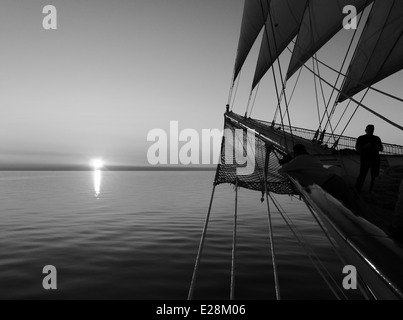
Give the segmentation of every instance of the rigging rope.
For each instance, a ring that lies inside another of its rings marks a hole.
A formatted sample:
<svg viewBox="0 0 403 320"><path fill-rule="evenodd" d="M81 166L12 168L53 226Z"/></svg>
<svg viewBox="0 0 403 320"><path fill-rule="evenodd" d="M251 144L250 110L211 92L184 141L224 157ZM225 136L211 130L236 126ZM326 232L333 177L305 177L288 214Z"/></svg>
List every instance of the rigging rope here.
<svg viewBox="0 0 403 320"><path fill-rule="evenodd" d="M321 130L321 123L320 110L318 96L318 92L317 88L316 77L314 76L313 78L314 82L315 94L317 109L319 125L319 130ZM315 71L315 62L312 58L313 67L314 73Z"/></svg>
<svg viewBox="0 0 403 320"><path fill-rule="evenodd" d="M277 115L279 111L281 116L281 105L284 93L283 90L280 95L280 99L278 100L276 109L275 113L274 118L277 118ZM285 116L284 114L281 118L281 122L284 129L284 116ZM274 119L273 121L275 122Z"/></svg>
<svg viewBox="0 0 403 320"><path fill-rule="evenodd" d="M245 116L246 118L250 107L250 103L252 99L253 91L251 91L249 97L246 110L245 112Z"/></svg>
<svg viewBox="0 0 403 320"><path fill-rule="evenodd" d="M318 78L321 89L322 96L325 107L325 111L323 117L326 115L327 115L329 126L330 124L330 127L332 135L334 135L334 130L332 125L330 121L333 115L331 111L330 115L329 116L328 110L327 103L326 105L326 100L325 96L322 82L320 78ZM318 73L319 76L321 76L320 71L319 64L316 59L316 66ZM327 127L327 125L325 125L324 131L326 131ZM314 54L315 58L317 57L316 53Z"/></svg>
<svg viewBox="0 0 403 320"><path fill-rule="evenodd" d="M328 106L330 102L331 98L330 96L329 102L327 105L325 101L325 110L323 116L321 120L319 120L319 127L317 133L318 133L318 135L321 130L323 119L326 114L327 114L329 118L328 111ZM312 38L314 38L313 32L314 28L313 29L312 17L310 13L309 15L309 19L311 34ZM324 135L327 126L325 124L321 137L320 135L319 141L322 142L322 138ZM316 76L314 59L313 60L313 64L314 74ZM322 94L324 98L323 92L323 89L322 84L319 77L319 81L322 89ZM316 87L316 77L314 75L315 86L315 91L317 90ZM311 7L310 6L309 0L307 3L307 8ZM319 75L319 65L317 65L318 73ZM312 57L312 58L316 57L316 52ZM319 106L318 108L318 113L319 111ZM316 139L316 135L315 138L313 139Z"/></svg>
<svg viewBox="0 0 403 320"><path fill-rule="evenodd" d="M339 140L340 138L344 133L348 126L352 120L358 109L359 105L358 104L354 111L344 128L340 134L338 138ZM360 101L361 104L362 102L366 96L369 91L369 89L367 89L364 94Z"/></svg>
<svg viewBox="0 0 403 320"><path fill-rule="evenodd" d="M235 83L235 79L233 79L233 78L235 74L235 69L234 67L233 76L231 77L231 81L229 93L227 103L227 105L230 105L231 103L232 96Z"/></svg>
<svg viewBox="0 0 403 320"><path fill-rule="evenodd" d="M283 81L283 77L279 60L279 58L277 58L278 67L280 72L280 76L282 85L282 93L280 96L277 82L277 78L273 67L272 70L274 81L277 98L279 103L280 103L281 99L281 96L284 95L286 107L286 112L288 116L290 133L291 135L293 146L294 144L294 140L289 113L288 110L288 105L285 90L285 82ZM268 37L267 24L267 19L264 26L264 34L266 37L267 42L269 46L269 52L271 61L273 61L273 58L271 53L270 42ZM278 56L278 51L274 33L273 24L270 10L270 6L269 5L268 19L270 16L270 21L273 33L273 34L275 49ZM286 139L282 113L280 107L280 113L282 120L282 128L284 132L284 137L286 142ZM261 9L263 15L264 11L262 1L263 0L260 0ZM284 143L286 143L286 147L288 150L287 142Z"/></svg>
<svg viewBox="0 0 403 320"><path fill-rule="evenodd" d="M346 97L352 101L356 103L363 108L376 116L387 122L393 126L401 130L403 130L403 127L387 118L378 113L366 106L362 103L358 101L344 93L342 93L340 89L336 88L336 90L340 92L340 94ZM322 81L331 87L335 87L334 86L322 77L318 75L317 75ZM304 67L310 71L312 73L314 73L308 66L304 65Z"/></svg>
<svg viewBox="0 0 403 320"><path fill-rule="evenodd" d="M343 265L347 265L349 264L340 253L338 249L337 250L337 246L332 239L325 228L312 207L305 197L302 197L307 207L328 240L335 253L343 264ZM373 296L366 286L365 284L365 290L360 283L361 282L366 284L362 278L361 275L358 275L360 282L359 282L357 282L358 287L361 292L362 295L368 300L373 299Z"/></svg>
<svg viewBox="0 0 403 320"><path fill-rule="evenodd" d="M212 206L213 201L216 187L216 185L214 182L212 193L208 210L202 235L197 256L193 274L189 292L188 295L188 300L193 300L194 290L196 283L197 276L202 253L207 232L208 225L210 217Z"/></svg>
<svg viewBox="0 0 403 320"><path fill-rule="evenodd" d="M389 97L398 101L403 102L403 99L381 90L376 88L372 86L367 85L359 81L356 80L358 79L353 79L352 77L341 72L332 67L318 59L314 58L316 61L330 70L350 80L354 81L358 84L364 86L369 89ZM322 80L333 88L336 86L332 85L325 81L321 78ZM293 52L287 45L287 50L292 54ZM348 98L349 98L349 96L344 94L342 95ZM308 69L310 69L305 65L303 66ZM295 41L292 41L294 44L295 46ZM336 88L337 91L341 91L340 90Z"/></svg>
<svg viewBox="0 0 403 320"><path fill-rule="evenodd" d="M350 123L358 108L358 106L363 106L364 108L373 113L376 115L380 116L383 120L385 120L391 124L393 125L395 124L388 119L378 114L371 110L369 110L363 105L362 104L362 102L368 93L370 88L368 86L361 100L356 108L342 132L340 136L339 137L343 134L347 127L349 123ZM399 40L397 40L392 48L389 52L387 57L383 63L381 67L378 71L376 75L377 76L384 65L388 59L391 54L392 54L393 50L396 46ZM400 126L396 124L395 126L403 130L403 127ZM400 34L399 39L402 38L403 34ZM357 102L353 99L351 98L349 99L355 102ZM389 11L389 15L391 14ZM379 38L378 41L379 43Z"/></svg>
<svg viewBox="0 0 403 320"><path fill-rule="evenodd" d="M235 294L234 296L235 290L235 267L236 249L237 229L237 220L238 200L238 180L236 180L235 187L235 211L234 218L233 239L232 255L231 268L231 287L230 300L234 300Z"/></svg>
<svg viewBox="0 0 403 320"><path fill-rule="evenodd" d="M369 91L369 88L367 88L365 93L364 94L350 119L339 137L343 134L347 127L349 123L350 123L358 108L358 106L363 106L362 103L362 102L366 96ZM403 33L401 33L399 37L399 40L396 41L393 47L389 52L387 57L383 63L381 67L378 71L376 75L377 76L382 69L389 57L392 53L394 48L395 48L400 39L403 35ZM392 124L394 123L382 116L381 117L381 118L388 121L388 122ZM370 110L368 110L365 106L364 108L373 113L376 115L377 115L374 111ZM403 129L403 127L400 126L396 124L402 131ZM354 101L351 97L350 99ZM391 14L389 11L389 15ZM379 43L379 38L378 41Z"/></svg>
<svg viewBox="0 0 403 320"><path fill-rule="evenodd" d="M255 105L256 100L260 85L260 81L257 85L256 92L255 90L255 95L252 106L251 110L249 114L250 117L252 113Z"/></svg>
<svg viewBox="0 0 403 320"><path fill-rule="evenodd" d="M342 119L343 119L346 112L348 108L351 104L351 102L353 101L349 100L342 114L335 127L335 131L337 129Z"/></svg>
<svg viewBox="0 0 403 320"><path fill-rule="evenodd" d="M289 105L287 99L286 92L286 88L287 80L284 81L284 79L281 66L279 57L279 53L277 44L276 37L274 33L274 26L272 17L270 9L269 8L269 12L268 17L270 21L271 27L274 43L275 48L278 58L276 59L280 75L280 77L282 85L282 91L284 98L286 108L286 112L288 119L289 127L292 143L294 145L295 145L291 122L289 111ZM267 27L265 23L265 27L266 31L267 31ZM270 49L269 47L269 52L271 52ZM266 33L267 36L267 32Z"/></svg>
<svg viewBox="0 0 403 320"><path fill-rule="evenodd" d="M270 151L267 147L266 150L266 162L264 170L264 185L266 198L268 217L269 232L270 246L273 268L273 272L275 284L276 299L279 300L281 299L280 294L280 290L278 278L277 268L274 247L273 232L272 227L272 223L270 207L269 202L269 193L267 187L267 167L269 159L269 155Z"/></svg>
<svg viewBox="0 0 403 320"><path fill-rule="evenodd" d="M335 285L346 299L348 299L343 291L339 286L337 282L332 276L328 270L323 264L312 248L306 246L301 239L307 242L302 234L293 223L291 218L287 215L285 210L281 206L275 198L270 194L270 198L285 222L296 239L304 250L311 262L329 288L336 297L336 298L340 300L339 296L326 277L323 272L319 267L318 264L323 268ZM317 261L315 263L314 257Z"/></svg>
<svg viewBox="0 0 403 320"><path fill-rule="evenodd" d="M316 80L316 73L315 69L314 56L316 57L316 52L312 57L314 73L313 72L314 76L315 88L317 103L318 112L320 115L319 108L319 104L317 95ZM317 131L317 135L315 135L314 139L315 141L321 130L323 118L327 112L327 106L325 103L325 111L321 121L320 116L319 114L319 127ZM314 31L311 12L310 14L309 12L309 20L310 28L309 28L311 32L311 37L314 38L313 31L314 33ZM326 129L325 127L319 139L320 142L322 142L322 138L324 135ZM307 9L311 8L310 7L310 3L308 0L307 5ZM319 68L318 66L318 70L319 72Z"/></svg>
<svg viewBox="0 0 403 320"><path fill-rule="evenodd" d="M335 89L339 81L341 75L343 75L344 77L341 86L341 88L346 80L345 76L342 72L343 69L347 61L348 56L358 32L358 26L360 26L363 18L365 9L364 10L359 17L357 28L355 28L354 32L348 47L341 66L339 72L337 72L337 78L335 82L335 87L333 88L327 104L326 106L326 110L328 110L330 104L333 96L336 90ZM329 123L337 105L338 97L339 99L340 94L338 94L333 105L332 109L330 113L330 118L328 114L328 119L326 124L325 126L325 130L326 130L328 123ZM366 8L369 3L369 0L366 0L364 7L365 8ZM363 30L367 24L369 19L367 17ZM352 59L354 58L355 54L354 52ZM319 59L317 59L318 63ZM331 133L334 134L334 132Z"/></svg>
<svg viewBox="0 0 403 320"><path fill-rule="evenodd" d="M350 76L338 71L332 67L318 59L318 63L319 63L327 68L332 71L345 77L345 78L353 81L356 82L356 83L376 92L391 98L401 102L403 102L403 99L381 90L369 85L367 85L355 79ZM345 94L342 95L348 98L349 98L349 96ZM287 47L289 51L293 52L292 51ZM337 88L336 90L340 92L339 88L338 90Z"/></svg>
<svg viewBox="0 0 403 320"><path fill-rule="evenodd" d="M289 99L289 103L290 105L293 97L298 83L303 69L301 67L300 69L295 83L291 94ZM277 111L276 109L275 119L274 117L273 122L275 122L277 117Z"/></svg>
<svg viewBox="0 0 403 320"><path fill-rule="evenodd" d="M231 107L230 110L233 110L233 105L234 107L235 100L238 90L240 80L242 71L242 69L239 73L238 79L236 87L234 96L231 105L230 103ZM232 96L232 91L231 94Z"/></svg>

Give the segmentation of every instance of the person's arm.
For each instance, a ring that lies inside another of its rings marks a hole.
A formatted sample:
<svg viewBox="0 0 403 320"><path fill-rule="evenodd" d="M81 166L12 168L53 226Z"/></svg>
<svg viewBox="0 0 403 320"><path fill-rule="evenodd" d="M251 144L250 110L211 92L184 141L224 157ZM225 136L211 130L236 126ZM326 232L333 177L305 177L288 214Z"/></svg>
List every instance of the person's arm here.
<svg viewBox="0 0 403 320"><path fill-rule="evenodd" d="M293 162L296 160L294 159L290 160L289 162L285 163L279 163L282 165L278 170L279 173L282 174L288 173L290 171L289 168L293 166Z"/></svg>
<svg viewBox="0 0 403 320"><path fill-rule="evenodd" d="M290 155L286 154L288 155L284 155L281 160L280 158L278 161L281 166L282 166L287 163L291 161L293 159Z"/></svg>
<svg viewBox="0 0 403 320"><path fill-rule="evenodd" d="M383 144L380 138L378 136L378 151L383 151Z"/></svg>
<svg viewBox="0 0 403 320"><path fill-rule="evenodd" d="M289 162L284 164L280 169L279 171L282 172L287 172L298 171L304 168L304 165L302 164L301 157L297 157L295 158Z"/></svg>

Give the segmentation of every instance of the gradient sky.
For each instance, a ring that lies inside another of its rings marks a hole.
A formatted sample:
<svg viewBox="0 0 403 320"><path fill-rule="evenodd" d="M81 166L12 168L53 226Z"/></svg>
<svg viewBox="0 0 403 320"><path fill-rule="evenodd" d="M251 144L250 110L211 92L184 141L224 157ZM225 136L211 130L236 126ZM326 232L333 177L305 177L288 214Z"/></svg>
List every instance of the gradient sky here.
<svg viewBox="0 0 403 320"><path fill-rule="evenodd" d="M2 0L0 6L0 38L2 42L0 84L0 165L11 163L40 164L87 164L93 157L102 157L110 165L147 165L147 149L153 143L147 142L147 133L156 127L168 130L170 121L179 121L179 129L222 129L223 121L242 18L243 0L39 0ZM347 134L355 136L362 133L368 121L374 123L378 134L386 141L401 143L401 132L384 125L381 121L360 111ZM267 79L260 84L262 93L256 101L254 116L271 121L275 104L273 87ZM309 127L316 108L306 109L314 100L303 101L307 89L302 85L294 98L298 103L293 113L294 125ZM42 28L43 7L49 4L56 6L58 13L58 30L47 31ZM240 89L234 111L244 114L252 73L245 71L240 85L248 89ZM401 72L379 87L396 94L401 90ZM385 114L395 118L402 115L401 105L392 104ZM257 45L246 65L246 69L253 70L257 51ZM338 53L330 49L321 54L330 58Z"/></svg>

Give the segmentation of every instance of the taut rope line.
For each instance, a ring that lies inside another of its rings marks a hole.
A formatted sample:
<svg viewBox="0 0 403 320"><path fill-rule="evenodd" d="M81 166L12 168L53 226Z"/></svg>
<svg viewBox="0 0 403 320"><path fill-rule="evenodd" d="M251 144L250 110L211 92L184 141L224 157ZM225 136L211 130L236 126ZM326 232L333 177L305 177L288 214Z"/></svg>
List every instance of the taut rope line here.
<svg viewBox="0 0 403 320"><path fill-rule="evenodd" d="M196 283L196 280L200 262L203 249L207 231L213 201L216 187L216 184L214 183L208 211L206 218L202 236L201 239L197 256L194 270L191 283L190 289L188 295L188 300L192 300Z"/></svg>

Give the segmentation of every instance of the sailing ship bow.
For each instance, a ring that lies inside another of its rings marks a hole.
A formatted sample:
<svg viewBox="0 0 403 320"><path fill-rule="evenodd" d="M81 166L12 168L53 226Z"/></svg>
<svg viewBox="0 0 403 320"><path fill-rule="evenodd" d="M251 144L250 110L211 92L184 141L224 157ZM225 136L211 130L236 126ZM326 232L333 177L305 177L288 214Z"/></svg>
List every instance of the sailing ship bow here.
<svg viewBox="0 0 403 320"><path fill-rule="evenodd" d="M278 173L282 157L288 156L296 143L304 144L310 153L317 156L327 164L342 167L346 175L357 176L357 169L351 171L353 160L346 165L348 157L343 157L348 150L354 158L355 139L336 134L331 122L333 114L339 103L350 100L403 131L402 126L364 105L363 100L357 101L354 96L364 91L373 90L403 103L402 99L374 88L373 85L403 68L403 0L245 0L243 17L229 101L225 115L225 132L222 145L221 162L217 168L214 186L224 183L259 191L267 195L271 193L301 195L308 206L318 213L341 247L360 269L365 280L368 296L378 298L403 298L403 284L400 274L403 263L403 251L380 228L356 216L339 201L323 191L320 187L304 188L296 180ZM278 103L281 123L251 119L248 107L244 116L232 112L231 98L233 89L252 47L261 34L262 40L251 89L251 95L267 72L272 68ZM302 67L311 72L315 79L330 86L332 91L317 131L291 126L286 89L287 81ZM347 6L355 6L360 22L348 49L341 67L330 66L317 59L316 53L342 29L346 15L343 9ZM400 161L403 165L403 146L384 144L383 156ZM319 71L319 64L334 72L337 81L329 81L323 78ZM283 74L279 58L285 51L290 53L288 68ZM313 67L306 64L309 59L313 59ZM254 169L247 172L251 162ZM279 74L274 73L275 63ZM331 134L326 132L327 127L331 129ZM285 109L279 105L283 102ZM359 40L355 39L360 34Z"/></svg>

